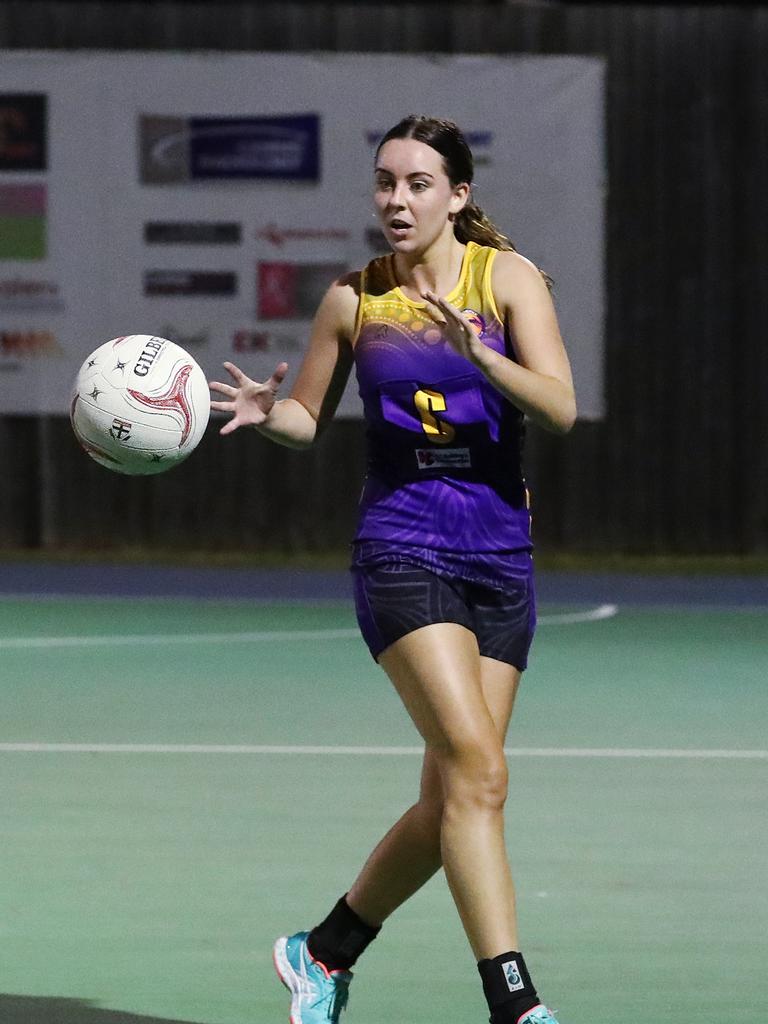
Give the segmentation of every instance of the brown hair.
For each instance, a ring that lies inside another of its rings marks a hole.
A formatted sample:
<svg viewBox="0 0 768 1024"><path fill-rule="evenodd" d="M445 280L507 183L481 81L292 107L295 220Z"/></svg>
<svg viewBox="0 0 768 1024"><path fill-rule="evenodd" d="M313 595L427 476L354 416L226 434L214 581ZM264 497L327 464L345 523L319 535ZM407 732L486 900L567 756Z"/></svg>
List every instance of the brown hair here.
<svg viewBox="0 0 768 1024"><path fill-rule="evenodd" d="M456 124L449 120L412 114L404 118L389 130L383 137L377 148L377 155L385 143L392 139L412 138L433 148L442 156L445 171L452 186L464 183L471 185L474 177L474 159L470 148L463 134ZM454 235L463 245L470 241L505 251L517 251L513 243L493 223L477 204L469 200L454 218ZM551 279L541 270L547 286L551 288Z"/></svg>

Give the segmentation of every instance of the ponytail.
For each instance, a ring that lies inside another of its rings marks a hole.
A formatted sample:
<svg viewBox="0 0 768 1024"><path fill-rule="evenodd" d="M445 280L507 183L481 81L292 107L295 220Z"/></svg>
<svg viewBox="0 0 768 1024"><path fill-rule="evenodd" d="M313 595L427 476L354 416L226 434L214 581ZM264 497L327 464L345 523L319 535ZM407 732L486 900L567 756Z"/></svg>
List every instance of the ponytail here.
<svg viewBox="0 0 768 1024"><path fill-rule="evenodd" d="M463 244L472 241L480 245L487 246L503 251L517 252L516 248L509 238L501 233L480 207L472 201L468 201L462 209L456 216L454 222L454 234L458 241ZM552 290L553 282L549 275L538 268L549 290Z"/></svg>
<svg viewBox="0 0 768 1024"><path fill-rule="evenodd" d="M454 223L454 234L458 241L464 244L470 241L504 251L517 251L513 243L504 235L500 232L480 207L472 201L468 201L461 211L456 215Z"/></svg>

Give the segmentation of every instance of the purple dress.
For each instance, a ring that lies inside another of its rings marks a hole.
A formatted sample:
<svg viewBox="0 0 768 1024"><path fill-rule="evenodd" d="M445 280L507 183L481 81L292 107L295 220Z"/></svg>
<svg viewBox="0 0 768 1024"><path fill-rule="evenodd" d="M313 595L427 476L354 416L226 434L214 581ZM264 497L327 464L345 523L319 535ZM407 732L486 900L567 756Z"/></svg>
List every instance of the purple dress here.
<svg viewBox="0 0 768 1024"><path fill-rule="evenodd" d="M422 304L408 299L396 285L390 256L372 261L363 272L354 358L367 427L368 465L353 548L353 570L389 563L408 563L442 574L498 588L530 571L532 549L527 491L522 473L523 416L476 368L454 351ZM497 250L471 242L466 246L459 283L446 298L465 313L485 344L513 359L512 349L490 288L491 270Z"/></svg>

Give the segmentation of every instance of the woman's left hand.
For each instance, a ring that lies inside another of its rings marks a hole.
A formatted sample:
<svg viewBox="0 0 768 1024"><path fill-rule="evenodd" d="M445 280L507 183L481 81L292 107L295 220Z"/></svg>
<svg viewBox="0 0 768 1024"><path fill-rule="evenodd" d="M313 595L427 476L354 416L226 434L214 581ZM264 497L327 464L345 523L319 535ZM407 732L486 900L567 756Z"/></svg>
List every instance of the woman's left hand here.
<svg viewBox="0 0 768 1024"><path fill-rule="evenodd" d="M423 296L428 303L442 314L442 318L433 315L433 319L443 327L448 341L457 353L476 365L487 348L468 319L454 306L443 298L430 291L424 291Z"/></svg>

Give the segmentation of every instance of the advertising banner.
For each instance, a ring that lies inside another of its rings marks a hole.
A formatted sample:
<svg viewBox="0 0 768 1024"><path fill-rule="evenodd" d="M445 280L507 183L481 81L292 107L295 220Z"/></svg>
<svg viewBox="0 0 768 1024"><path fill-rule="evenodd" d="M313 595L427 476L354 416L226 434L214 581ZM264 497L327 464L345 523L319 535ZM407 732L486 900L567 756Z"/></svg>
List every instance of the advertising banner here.
<svg viewBox="0 0 768 1024"><path fill-rule="evenodd" d="M574 369L581 417L603 416L604 214L603 61L590 57L241 54L191 55L152 53L6 51L0 64L0 413L65 413L75 372L89 353L110 338L133 333L168 337L189 350L210 378L222 378L221 361L233 360L255 379L266 379L282 359L290 364L286 394L306 347L314 311L332 280L387 251L373 208L373 157L383 133L409 112L451 118L464 130L475 156L474 199L521 251L554 278L558 315ZM340 405L339 415L361 414L353 377Z"/></svg>

